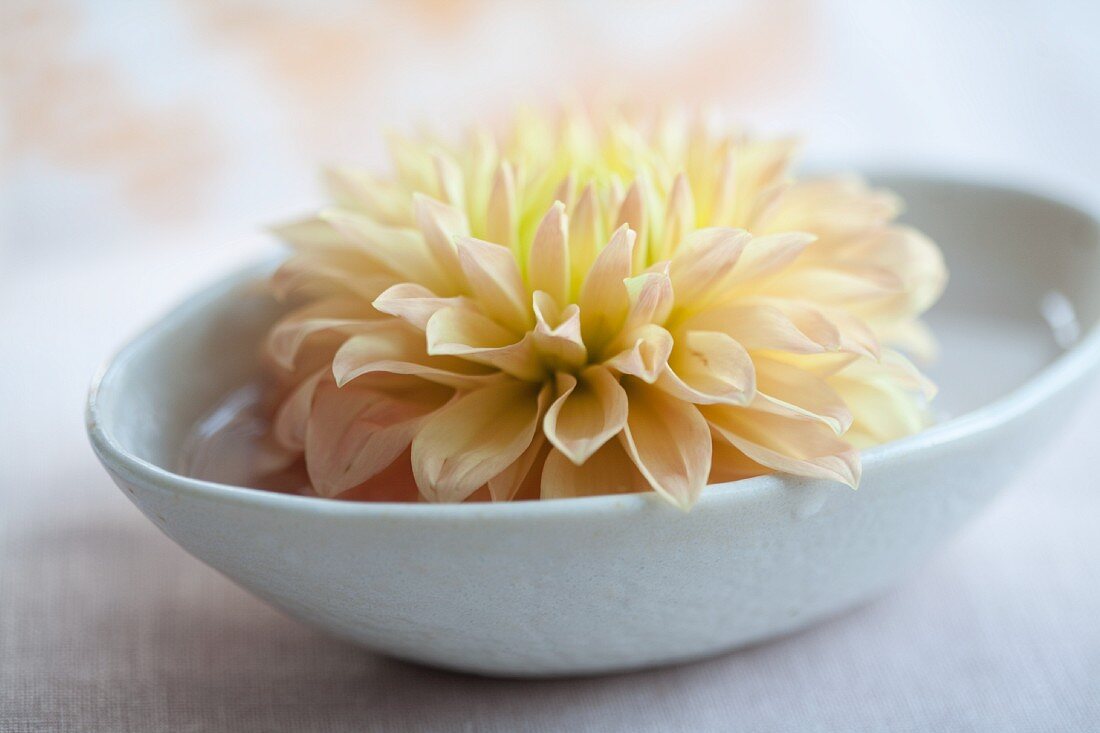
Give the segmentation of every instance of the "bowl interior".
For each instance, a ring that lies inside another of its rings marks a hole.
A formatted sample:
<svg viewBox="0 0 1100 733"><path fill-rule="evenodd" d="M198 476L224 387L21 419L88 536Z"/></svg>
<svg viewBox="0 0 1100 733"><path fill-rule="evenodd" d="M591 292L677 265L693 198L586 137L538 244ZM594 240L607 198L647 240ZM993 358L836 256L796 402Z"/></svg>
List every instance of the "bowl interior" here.
<svg viewBox="0 0 1100 733"><path fill-rule="evenodd" d="M1011 392L1041 370L1095 326L1100 312L1100 230L1095 220L1077 210L1040 196L981 184L903 175L875 176L875 182L897 191L907 203L903 220L925 232L942 247L951 276L946 293L927 318L941 344L941 358L927 370L939 386L938 408L943 418L960 416ZM104 374L95 395L95 417L119 448L168 471L175 471L180 449L194 424L231 390L249 381L257 373L262 336L281 310L266 292L263 281L274 265L268 263L234 275L187 302L126 348Z"/></svg>
<svg viewBox="0 0 1100 733"><path fill-rule="evenodd" d="M940 419L959 416L1003 397L1043 369L1095 327L1100 314L1100 291L1096 286L1100 272L1100 227L1093 218L1064 204L1025 192L990 186L901 175L874 177L874 182L898 192L906 203L902 222L917 227L940 245L951 276L946 291L926 317L940 345L940 355L925 368L940 390L935 402Z"/></svg>

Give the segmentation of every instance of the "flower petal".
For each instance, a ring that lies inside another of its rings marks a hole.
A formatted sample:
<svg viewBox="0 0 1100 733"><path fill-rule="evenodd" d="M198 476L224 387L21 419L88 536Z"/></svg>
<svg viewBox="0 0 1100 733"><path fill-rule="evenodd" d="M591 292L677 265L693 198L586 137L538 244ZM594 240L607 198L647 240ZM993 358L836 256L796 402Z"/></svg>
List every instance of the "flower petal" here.
<svg viewBox="0 0 1100 733"><path fill-rule="evenodd" d="M743 299L691 316L683 326L688 329L720 331L729 335L749 350L762 349L808 354L839 350L841 343L840 333L834 324L817 309L778 299Z"/></svg>
<svg viewBox="0 0 1100 733"><path fill-rule="evenodd" d="M730 275L751 238L748 233L740 229L714 227L698 230L688 235L671 260L669 273L674 291L685 296L688 302L703 300Z"/></svg>
<svg viewBox="0 0 1100 733"><path fill-rule="evenodd" d="M651 255L654 260L668 259L677 249L687 235L695 226L695 207L690 184L684 174L680 172L674 180L669 195L663 223L662 235L658 249Z"/></svg>
<svg viewBox="0 0 1100 733"><path fill-rule="evenodd" d="M343 343L333 358L332 371L338 386L342 386L364 375L375 373L387 373L419 376L430 382L460 389L470 389L500 379L502 375L468 360L449 356L431 356L425 352L423 336L408 328L395 328L391 327L352 337Z"/></svg>
<svg viewBox="0 0 1100 733"><path fill-rule="evenodd" d="M537 429L539 416L538 397L542 385L513 381L481 388L467 393L436 413L424 423L412 443L412 464L417 483L423 495L430 501L447 502L461 501L506 469L528 448Z"/></svg>
<svg viewBox="0 0 1100 733"><path fill-rule="evenodd" d="M543 291L550 295L557 303L568 303L570 296L570 268L567 223L564 206L561 202L555 202L540 223L534 237L528 261L528 279L533 291Z"/></svg>
<svg viewBox="0 0 1100 733"><path fill-rule="evenodd" d="M621 431L626 422L628 409L627 396L619 382L604 366L590 366L579 373L579 378L562 372L557 375L557 398L547 411L543 424L545 435L556 448L577 465L581 465L606 442Z"/></svg>
<svg viewBox="0 0 1100 733"><path fill-rule="evenodd" d="M677 339L669 359L669 369L662 372L656 383L660 388L679 399L698 404L719 403L745 405L752 401L756 388L756 375L753 360L741 344L726 334L712 331L688 331Z"/></svg>
<svg viewBox="0 0 1100 733"><path fill-rule="evenodd" d="M513 333L475 310L466 308L447 307L438 311L429 319L426 330L427 352L431 355L452 355L497 368L521 379L533 381L541 379L545 374L545 368L535 351L533 334L529 332L517 341Z"/></svg>
<svg viewBox="0 0 1100 733"><path fill-rule="evenodd" d="M754 237L747 243L735 269L725 283L725 287L748 286L765 279L791 265L816 238L813 234L795 231Z"/></svg>
<svg viewBox="0 0 1100 733"><path fill-rule="evenodd" d="M578 305L571 304L561 311L554 299L544 292L537 291L532 295L533 309L536 319L536 328L531 334L537 350L550 368L571 370L581 366L587 361L587 351L581 335L580 314Z"/></svg>
<svg viewBox="0 0 1100 733"><path fill-rule="evenodd" d="M293 248L300 251L312 251L339 248L346 246L345 238L330 224L316 217L310 217L273 226L269 228L269 232Z"/></svg>
<svg viewBox="0 0 1100 733"><path fill-rule="evenodd" d="M600 215L600 209L593 186L587 185L581 195L569 219L569 233L568 238L571 279L571 291L577 294L596 259L601 243L603 228Z"/></svg>
<svg viewBox="0 0 1100 733"><path fill-rule="evenodd" d="M630 337L633 341L633 345L604 361L605 365L623 374L635 376L647 383L653 383L667 367L667 363L673 347L673 338L667 330L654 324L648 324L635 330Z"/></svg>
<svg viewBox="0 0 1100 733"><path fill-rule="evenodd" d="M435 261L421 233L417 229L385 226L359 214L340 209L328 209L320 213L320 218L329 223L370 258L398 275L402 281L417 282L436 292L447 292L449 279L439 263Z"/></svg>
<svg viewBox="0 0 1100 733"><path fill-rule="evenodd" d="M850 408L854 418L851 428L845 435L845 439L858 446L864 447L895 440L923 429L931 420L926 402L934 395L935 388L908 360L893 350L884 350L881 362L863 358L829 378L828 382Z"/></svg>
<svg viewBox="0 0 1100 733"><path fill-rule="evenodd" d="M841 267L802 267L776 278L760 291L764 294L780 298L801 298L806 293L813 293L815 302L825 305L840 306L858 306L870 303L873 310L882 308L884 302L894 299L904 301L904 284L897 275L887 270L872 266L845 266Z"/></svg>
<svg viewBox="0 0 1100 733"><path fill-rule="evenodd" d="M755 462L734 446L723 439L712 440L712 464L708 484L714 484L740 480L770 473L771 469Z"/></svg>
<svg viewBox="0 0 1100 733"><path fill-rule="evenodd" d="M293 256L281 264L272 277L272 289L276 297L285 299L295 294L303 293L321 297L343 294L358 296L369 301L400 279L398 275L379 265L361 251L350 251L346 248L326 251L304 253Z"/></svg>
<svg viewBox="0 0 1100 733"><path fill-rule="evenodd" d="M636 178L628 189L619 208L616 226L626 225L637 234L633 256L633 269L639 271L643 269L648 259L648 220L643 189L644 185L644 179Z"/></svg>
<svg viewBox="0 0 1100 733"><path fill-rule="evenodd" d="M388 391L353 387L337 388L333 383L322 383L317 390L306 433L305 449L306 463L312 487L320 496L334 496L363 482L387 467L408 447L424 418L444 405L454 392L450 389L432 385L424 385L394 393Z"/></svg>
<svg viewBox="0 0 1100 733"><path fill-rule="evenodd" d="M428 321L437 311L447 307L469 307L469 301L462 296L448 297L440 297L424 286L414 283L399 283L388 288L373 301L374 308L381 312L400 318L421 331L426 330Z"/></svg>
<svg viewBox="0 0 1100 733"><path fill-rule="evenodd" d="M365 171L344 167L334 167L323 170L323 181L326 189L333 201L341 207L360 212L383 224L394 226L409 225L411 218L411 213L408 196L404 189L387 181L378 181Z"/></svg>
<svg viewBox="0 0 1100 733"><path fill-rule="evenodd" d="M454 236L469 236L469 225L465 215L461 210L438 201L420 193L413 193L415 215L417 225L432 256L441 269L447 276L447 280L454 290L444 291L450 294L462 291L466 285L454 242Z"/></svg>
<svg viewBox="0 0 1100 733"><path fill-rule="evenodd" d="M521 334L532 326L532 319L527 304L527 292L512 251L503 246L467 237L457 237L455 242L463 271L469 283L472 296L484 312L490 314L502 324Z"/></svg>
<svg viewBox="0 0 1100 733"><path fill-rule="evenodd" d="M341 493L333 498L343 501L404 502L416 502L419 498L419 492L411 469L410 452L407 448L403 453L392 462L389 466L358 485Z"/></svg>
<svg viewBox="0 0 1100 733"><path fill-rule="evenodd" d="M541 469L549 449L546 437L541 431L536 430L529 446L509 467L489 480L487 484L491 499L495 501L509 501L514 499L525 484L529 485L538 480L537 476L530 476ZM550 398L551 387L548 382L538 394L538 406L539 420L545 415Z"/></svg>
<svg viewBox="0 0 1100 733"><path fill-rule="evenodd" d="M818 422L753 411L743 408L715 405L700 408L716 434L737 448L754 461L770 468L792 474L842 482L854 488L858 485L860 474L860 460L858 451L845 441L839 438L826 426Z"/></svg>
<svg viewBox="0 0 1100 733"><path fill-rule="evenodd" d="M465 195L463 173L461 168L450 155L442 154L437 152L431 156L438 183L439 199L458 211L463 211L465 207Z"/></svg>
<svg viewBox="0 0 1100 733"><path fill-rule="evenodd" d="M824 378L810 371L758 354L754 359L756 369L757 399L752 402L751 409L794 417L803 417L822 422L838 435L844 434L852 424L852 413L841 397Z"/></svg>
<svg viewBox="0 0 1100 733"><path fill-rule="evenodd" d="M563 203L567 211L572 210L575 201L576 191L576 182L573 173L570 173L560 181L555 189L552 197L554 201Z"/></svg>
<svg viewBox="0 0 1100 733"><path fill-rule="evenodd" d="M694 504L707 481L710 470L712 450L709 428L705 419L695 406L672 397L662 391L635 380L630 380L624 385L629 401L629 414L623 434L623 442L632 461L654 489L674 504L685 510Z"/></svg>
<svg viewBox="0 0 1100 733"><path fill-rule="evenodd" d="M580 315L583 340L593 351L597 350L619 332L625 320L630 305L629 296L625 280L631 276L632 256L635 234L624 225L617 230L605 248L601 251L584 281L579 298Z"/></svg>
<svg viewBox="0 0 1100 733"><path fill-rule="evenodd" d="M518 221L515 184L515 179L511 164L505 160L500 165L494 177L488 202L486 226L486 235L489 241L515 252L517 241L516 237Z"/></svg>
<svg viewBox="0 0 1100 733"><path fill-rule="evenodd" d="M619 440L611 440L606 443L581 466L576 465L560 451L551 448L544 465L541 480L541 499L557 499L609 494L639 493L649 491L651 487L632 461Z"/></svg>
<svg viewBox="0 0 1100 733"><path fill-rule="evenodd" d="M273 420L272 433L276 440L282 447L299 451L304 449L305 445L307 428L315 394L322 380L331 379L331 368L327 366L318 370L299 383L280 405Z"/></svg>
<svg viewBox="0 0 1100 733"><path fill-rule="evenodd" d="M269 331L265 346L267 353L282 367L289 370L294 369L296 355L310 336L323 331L337 331L349 333L368 328L371 322L377 321L377 315L359 299L338 296L313 302L291 312L278 321Z"/></svg>
<svg viewBox="0 0 1100 733"><path fill-rule="evenodd" d="M650 322L662 326L668 318L674 303L674 291L667 267L653 266L656 268L625 280L630 304L625 326L627 333Z"/></svg>
<svg viewBox="0 0 1100 733"><path fill-rule="evenodd" d="M395 319L389 319L378 323L368 332L357 335L347 339L333 357L332 371L338 387L343 386L364 372L359 369L364 365L376 361L386 359L409 360L422 359L426 356L422 335L406 324Z"/></svg>

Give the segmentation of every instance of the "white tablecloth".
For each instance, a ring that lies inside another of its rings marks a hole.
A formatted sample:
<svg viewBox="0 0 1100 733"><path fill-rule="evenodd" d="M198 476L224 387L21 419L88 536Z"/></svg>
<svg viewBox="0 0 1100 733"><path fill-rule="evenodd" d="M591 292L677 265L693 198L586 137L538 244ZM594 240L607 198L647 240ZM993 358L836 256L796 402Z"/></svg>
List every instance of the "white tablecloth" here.
<svg viewBox="0 0 1100 733"><path fill-rule="evenodd" d="M4 340L0 404L0 731L338 731L347 730L592 731L747 730L814 731L1079 731L1100 729L1100 494L1095 466L1100 392L1095 390L1049 453L1017 478L995 505L891 595L803 633L701 663L623 676L542 682L488 680L446 673L394 661L323 636L279 614L184 553L132 507L99 467L84 437L81 414L84 389L98 361L152 315L210 275L247 256L246 251L169 248L136 256L108 258L95 265L16 268L0 278L0 333Z"/></svg>

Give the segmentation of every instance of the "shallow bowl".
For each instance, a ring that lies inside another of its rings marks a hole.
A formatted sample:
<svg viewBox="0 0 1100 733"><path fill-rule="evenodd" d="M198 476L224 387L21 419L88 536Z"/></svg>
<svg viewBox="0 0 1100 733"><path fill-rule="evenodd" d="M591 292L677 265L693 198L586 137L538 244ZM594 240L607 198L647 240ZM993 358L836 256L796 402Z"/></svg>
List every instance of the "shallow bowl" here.
<svg viewBox="0 0 1100 733"><path fill-rule="evenodd" d="M257 343L281 310L258 284L269 270L263 265L234 275L196 295L125 347L94 382L86 416L93 447L115 481L147 517L187 551L257 595L309 624L387 654L441 667L505 676L544 676L608 672L692 660L790 632L877 596L900 579L980 509L1044 444L1072 407L1100 361L1100 227L1090 215L1051 198L975 182L898 175L876 177L907 200L907 220L934 237L944 250L953 279L930 319L942 342L943 355L931 374L941 387L939 424L920 434L864 452L863 481L858 492L827 482L768 476L708 487L692 512L682 513L651 494L492 505L358 504L272 493L205 482L174 473L181 445L197 419L226 394L256 374Z"/></svg>

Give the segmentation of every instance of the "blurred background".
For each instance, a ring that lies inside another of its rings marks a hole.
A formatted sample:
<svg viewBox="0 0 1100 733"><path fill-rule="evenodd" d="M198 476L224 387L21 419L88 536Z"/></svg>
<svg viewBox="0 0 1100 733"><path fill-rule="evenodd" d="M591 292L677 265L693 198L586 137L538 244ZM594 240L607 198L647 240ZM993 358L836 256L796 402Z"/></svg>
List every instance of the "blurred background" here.
<svg viewBox="0 0 1100 733"><path fill-rule="evenodd" d="M286 655L314 656L333 676L315 696L297 679L267 688L316 711L360 710L336 695L354 689L365 667L446 692L458 728L503 700L440 674L389 666L292 624L185 556L132 508L99 468L87 444L80 413L93 370L125 339L199 284L270 247L260 228L320 203L316 169L327 161L382 163L382 132L426 123L441 130L505 116L516 102L551 102L570 96L700 104L762 131L802 133L811 165L872 170L894 166L955 172L1070 192L1079 200L1100 202L1100 42L1100 2L725 0L721 2L417 0L399 2L256 0L1 0L0 31L0 730L16 702L45 722L74 709L114 730L145 729L114 689L133 693L148 717L176 710L226 710L268 721L247 703ZM937 563L891 600L815 636L795 653L836 663L852 645L881 643L896 660L861 677L868 696L919 668L931 699L983 713L982 724L996 730L1044 730L1024 724L1037 699L1059 704L1042 677L1018 697L1010 674L1022 661L1057 671L1085 628L1096 651L1095 601L1068 579L1098 573L1095 556L1065 569L1094 524L1065 507L1058 514L1037 491L1007 499L964 534ZM699 685L707 679L740 679L743 706L769 705L753 681L761 669L814 686L806 671L756 651L651 678L660 694L682 694L700 716L724 696ZM948 657L929 647L898 608L919 609L931 636L948 624L974 643ZM548 728L575 699L569 688L548 686L521 704ZM1040 488L1044 469L1067 461L1096 430L1078 419L1074 435L1022 481ZM817 696L862 694L856 688L810 692L795 702L823 720L842 720L846 707ZM631 703L620 694L635 682L604 680L587 688L587 705L613 710ZM1016 572L1028 574L1028 594L1050 600L1050 613L1013 610ZM1078 655L1062 681L1097 679L1100 658ZM969 687L938 686L929 671L944 668L976 681ZM1011 645L1038 628L1032 647ZM240 642L222 646L228 629Z"/></svg>
<svg viewBox="0 0 1100 733"><path fill-rule="evenodd" d="M556 100L566 96L679 101L708 106L759 129L803 133L810 158L858 166L905 163L1093 185L1100 158L1093 136L1100 125L1100 46L1095 42L1100 6L1085 1L997 3L776 0L769 2L553 2L414 0L399 2L256 0L97 0L5 0L0 6L0 66L3 265L36 267L172 248L223 247L319 200L315 173L319 163L336 160L379 162L383 129L426 123L444 129L505 115L515 102Z"/></svg>

